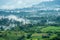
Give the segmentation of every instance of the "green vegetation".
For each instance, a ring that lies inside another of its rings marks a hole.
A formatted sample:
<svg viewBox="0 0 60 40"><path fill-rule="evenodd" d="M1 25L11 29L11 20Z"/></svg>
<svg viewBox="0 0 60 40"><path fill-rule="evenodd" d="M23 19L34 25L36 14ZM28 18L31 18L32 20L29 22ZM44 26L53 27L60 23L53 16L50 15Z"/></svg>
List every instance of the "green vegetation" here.
<svg viewBox="0 0 60 40"><path fill-rule="evenodd" d="M50 26L47 27L40 30L43 32L60 32L60 27Z"/></svg>
<svg viewBox="0 0 60 40"><path fill-rule="evenodd" d="M16 30L20 28L17 28L17 27L11 30L7 30L5 31L1 30L0 33L0 40L60 40L60 27L58 26L35 26L31 27L24 28L24 31L23 29L21 30L22 29L18 30Z"/></svg>

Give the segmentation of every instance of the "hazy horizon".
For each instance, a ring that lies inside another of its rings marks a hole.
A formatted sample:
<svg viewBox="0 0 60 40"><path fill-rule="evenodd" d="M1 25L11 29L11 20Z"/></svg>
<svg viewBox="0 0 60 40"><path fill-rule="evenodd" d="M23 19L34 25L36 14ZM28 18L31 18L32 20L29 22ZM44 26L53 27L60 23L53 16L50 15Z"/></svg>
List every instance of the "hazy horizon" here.
<svg viewBox="0 0 60 40"><path fill-rule="evenodd" d="M60 1L58 0L32 0L34 1L30 0L0 0L0 9L9 9L20 8L31 7L33 5L39 4L43 2L47 2L54 1Z"/></svg>

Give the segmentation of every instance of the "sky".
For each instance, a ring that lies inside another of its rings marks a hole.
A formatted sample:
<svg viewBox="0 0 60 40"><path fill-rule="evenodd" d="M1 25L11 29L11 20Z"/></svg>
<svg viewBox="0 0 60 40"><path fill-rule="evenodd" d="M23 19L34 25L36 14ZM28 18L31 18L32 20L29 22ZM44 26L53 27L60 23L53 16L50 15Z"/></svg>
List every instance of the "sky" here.
<svg viewBox="0 0 60 40"><path fill-rule="evenodd" d="M42 2L51 1L55 1L53 0L0 0L0 9L9 9L20 8L31 7L33 5L38 4Z"/></svg>

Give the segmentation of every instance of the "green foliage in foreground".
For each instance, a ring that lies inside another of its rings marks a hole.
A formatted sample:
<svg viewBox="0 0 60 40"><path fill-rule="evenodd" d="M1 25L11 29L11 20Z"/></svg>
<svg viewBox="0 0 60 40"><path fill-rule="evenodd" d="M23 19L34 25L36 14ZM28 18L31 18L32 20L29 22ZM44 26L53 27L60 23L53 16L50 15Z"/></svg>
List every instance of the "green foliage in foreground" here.
<svg viewBox="0 0 60 40"><path fill-rule="evenodd" d="M0 40L60 40L60 27L53 26L49 26L43 27L42 28L40 26L36 27L28 28L28 32L26 32L27 29L24 30L26 31L20 30L16 30L15 28L15 31L9 31L11 30L4 31L0 31ZM32 31L32 32L31 33L31 31ZM34 31L34 32L33 33L33 31ZM40 32L37 32L38 31Z"/></svg>

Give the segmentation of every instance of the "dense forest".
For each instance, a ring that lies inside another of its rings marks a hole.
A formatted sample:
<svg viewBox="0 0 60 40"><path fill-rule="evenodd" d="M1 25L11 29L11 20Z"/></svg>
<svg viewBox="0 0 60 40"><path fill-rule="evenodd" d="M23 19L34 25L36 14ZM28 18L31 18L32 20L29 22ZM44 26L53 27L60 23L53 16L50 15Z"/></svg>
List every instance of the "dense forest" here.
<svg viewBox="0 0 60 40"><path fill-rule="evenodd" d="M59 14L60 13L59 11L51 11L51 10L49 11L47 10L48 11L40 10L40 11L37 11L37 13L34 12L19 12L19 13L13 11L12 13L11 11L7 12L6 11L0 11L0 14L2 14L0 15L0 40L60 40L60 15ZM34 15L33 13L35 13ZM21 21L19 21L20 19ZM3 13L5 13L3 14ZM54 13L52 14L52 13ZM11 16L11 15L13 15ZM35 16L34 16L35 15ZM13 16L13 17L12 17ZM18 17L17 16L18 16ZM22 20L21 20L22 19Z"/></svg>

